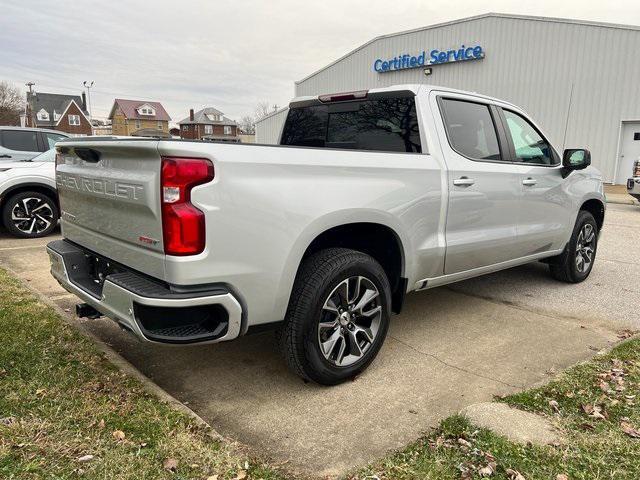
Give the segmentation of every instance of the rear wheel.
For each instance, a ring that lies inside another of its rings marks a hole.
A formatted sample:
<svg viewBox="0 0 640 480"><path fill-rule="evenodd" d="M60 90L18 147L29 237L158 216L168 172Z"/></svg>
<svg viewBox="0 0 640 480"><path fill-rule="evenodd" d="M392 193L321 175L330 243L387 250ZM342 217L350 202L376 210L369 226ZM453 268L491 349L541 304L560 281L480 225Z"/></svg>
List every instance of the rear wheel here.
<svg viewBox="0 0 640 480"><path fill-rule="evenodd" d="M45 236L52 232L56 226L59 216L58 209L54 200L48 196L38 192L21 192L10 197L4 205L2 213L2 218L5 228L14 236L25 238L35 238Z"/></svg>
<svg viewBox="0 0 640 480"><path fill-rule="evenodd" d="M592 270L596 255L598 238L598 225L593 215L589 212L583 210L580 211L570 240L563 253L559 256L549 265L552 276L558 280L570 283L577 283L581 282L587 278Z"/></svg>
<svg viewBox="0 0 640 480"><path fill-rule="evenodd" d="M278 333L279 346L290 368L301 377L326 385L334 385L354 377L366 369L380 350L387 333L390 314L390 286L384 270L371 256L348 249L336 248L317 252L304 261L296 278L284 326Z"/></svg>

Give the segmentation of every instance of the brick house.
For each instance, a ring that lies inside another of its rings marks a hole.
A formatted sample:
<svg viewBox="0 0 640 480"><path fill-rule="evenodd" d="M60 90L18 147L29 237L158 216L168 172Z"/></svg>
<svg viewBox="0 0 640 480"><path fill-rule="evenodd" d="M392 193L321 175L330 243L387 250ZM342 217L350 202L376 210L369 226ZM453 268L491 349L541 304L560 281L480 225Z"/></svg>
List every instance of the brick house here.
<svg viewBox="0 0 640 480"><path fill-rule="evenodd" d="M25 126L52 129L62 131L74 136L86 136L92 134L92 127L86 107L86 101L84 92L81 96L35 92L27 92L27 100Z"/></svg>
<svg viewBox="0 0 640 480"><path fill-rule="evenodd" d="M165 109L159 102L120 99L115 99L108 118L112 121L112 129L113 135L124 136L169 136L169 131L168 123L171 119Z"/></svg>
<svg viewBox="0 0 640 480"><path fill-rule="evenodd" d="M224 142L240 142L239 130L236 122L225 117L223 113L212 107L208 107L196 112L192 108L188 117L179 122L181 138Z"/></svg>

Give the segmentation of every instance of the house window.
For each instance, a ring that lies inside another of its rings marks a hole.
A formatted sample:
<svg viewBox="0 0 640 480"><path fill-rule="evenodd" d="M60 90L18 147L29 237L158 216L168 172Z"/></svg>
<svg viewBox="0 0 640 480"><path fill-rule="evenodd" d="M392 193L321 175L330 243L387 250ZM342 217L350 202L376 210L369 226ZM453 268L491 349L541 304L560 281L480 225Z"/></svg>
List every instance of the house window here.
<svg viewBox="0 0 640 480"><path fill-rule="evenodd" d="M205 125L204 128L204 133L209 135L213 133L212 125Z"/></svg>
<svg viewBox="0 0 640 480"><path fill-rule="evenodd" d="M136 129L140 129L141 125L141 124L140 120L135 120L135 127Z"/></svg>
<svg viewBox="0 0 640 480"><path fill-rule="evenodd" d="M70 126L80 126L80 116L78 115L74 115L70 114L69 116L68 114L68 122Z"/></svg>
<svg viewBox="0 0 640 480"><path fill-rule="evenodd" d="M220 119L219 115L215 114L206 114L207 118L211 121L220 121Z"/></svg>
<svg viewBox="0 0 640 480"><path fill-rule="evenodd" d="M182 128L183 131L187 131L188 129L188 125L183 125Z"/></svg>
<svg viewBox="0 0 640 480"><path fill-rule="evenodd" d="M144 106L138 109L139 114L144 115L154 116L155 115L155 111L152 107L146 106Z"/></svg>
<svg viewBox="0 0 640 480"><path fill-rule="evenodd" d="M41 121L48 121L49 119L49 115L47 111L43 109L41 109L37 114L37 119Z"/></svg>
<svg viewBox="0 0 640 480"><path fill-rule="evenodd" d="M57 113L54 109L53 115L54 119L54 121L58 121L60 119L61 115L62 114Z"/></svg>
<svg viewBox="0 0 640 480"><path fill-rule="evenodd" d="M163 130L163 124L160 120L157 125L157 126L159 130Z"/></svg>
<svg viewBox="0 0 640 480"><path fill-rule="evenodd" d="M226 135L230 135L232 134L232 130L231 126L224 126L224 134Z"/></svg>

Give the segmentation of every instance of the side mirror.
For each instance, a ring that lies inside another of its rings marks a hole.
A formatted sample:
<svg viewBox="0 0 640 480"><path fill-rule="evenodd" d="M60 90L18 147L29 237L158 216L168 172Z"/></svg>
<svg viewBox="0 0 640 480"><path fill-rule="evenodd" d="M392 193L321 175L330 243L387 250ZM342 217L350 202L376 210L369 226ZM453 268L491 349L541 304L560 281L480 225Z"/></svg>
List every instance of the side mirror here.
<svg viewBox="0 0 640 480"><path fill-rule="evenodd" d="M591 156L589 150L583 149L566 149L563 154L563 167L570 171L575 170L579 170L583 169L587 167L591 164Z"/></svg>

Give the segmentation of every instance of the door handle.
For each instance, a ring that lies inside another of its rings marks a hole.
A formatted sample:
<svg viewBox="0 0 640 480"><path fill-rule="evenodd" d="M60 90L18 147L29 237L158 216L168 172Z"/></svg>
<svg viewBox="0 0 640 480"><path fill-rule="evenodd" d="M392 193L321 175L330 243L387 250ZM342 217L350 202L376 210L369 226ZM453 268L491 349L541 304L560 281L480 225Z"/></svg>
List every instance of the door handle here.
<svg viewBox="0 0 640 480"><path fill-rule="evenodd" d="M453 184L456 186L470 186L474 184L476 180L464 176L457 179L453 180Z"/></svg>
<svg viewBox="0 0 640 480"><path fill-rule="evenodd" d="M530 177L525 179L522 182L523 185L528 186L532 186L537 184L537 180L533 178Z"/></svg>
<svg viewBox="0 0 640 480"><path fill-rule="evenodd" d="M13 158L9 155L3 154L4 155L0 155L0 158Z"/></svg>

